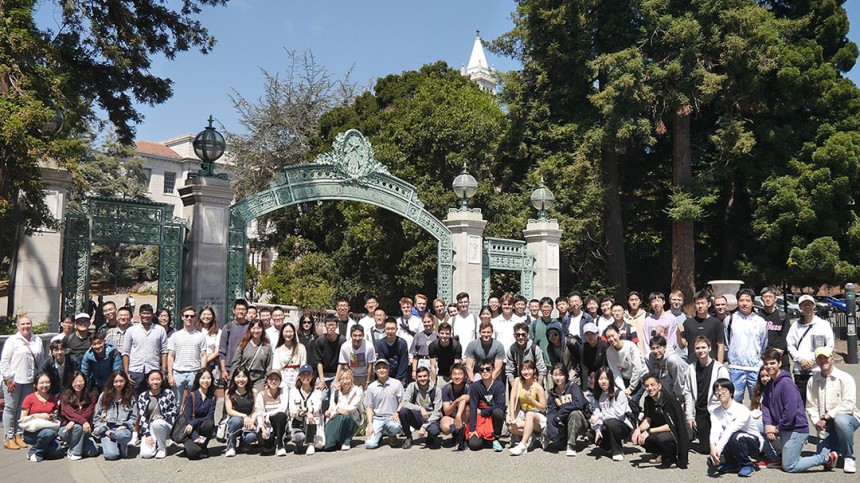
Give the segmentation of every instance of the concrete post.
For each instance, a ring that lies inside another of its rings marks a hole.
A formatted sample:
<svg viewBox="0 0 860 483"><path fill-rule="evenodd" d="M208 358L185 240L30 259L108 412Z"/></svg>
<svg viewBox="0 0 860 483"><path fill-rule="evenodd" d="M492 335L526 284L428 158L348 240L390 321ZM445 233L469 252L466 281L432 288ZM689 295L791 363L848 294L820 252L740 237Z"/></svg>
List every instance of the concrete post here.
<svg viewBox="0 0 860 483"><path fill-rule="evenodd" d="M534 296L540 298L547 296L554 299L560 295L560 265L559 242L563 232L559 227L558 221L553 219L547 220L529 220L526 229L522 231L527 244L527 249L536 255L535 265Z"/></svg>
<svg viewBox="0 0 860 483"><path fill-rule="evenodd" d="M480 209L462 210L451 209L443 222L450 230L452 234L452 244L454 252L453 263L454 268L453 272L452 295L454 297L461 292L469 293L471 304L469 309L477 313L484 301L481 301L483 285L483 233L487 223L483 218Z"/></svg>
<svg viewBox="0 0 860 483"><path fill-rule="evenodd" d="M186 304L199 308L209 305L215 310L217 319L222 322L228 320L226 304L228 235L229 227L229 206L234 198L234 192L228 180L211 177L188 177L184 186L178 190L183 204L183 216L189 224L187 241L188 249L185 260L182 293L182 299Z"/></svg>
<svg viewBox="0 0 860 483"><path fill-rule="evenodd" d="M48 322L50 330L56 331L59 326L63 237L62 227L55 230L41 229L28 236L22 235L18 248L14 295L14 313L28 312L34 324ZM44 163L40 166L44 186L45 202L52 216L58 220L63 221L68 192L72 185L71 173L52 164Z"/></svg>

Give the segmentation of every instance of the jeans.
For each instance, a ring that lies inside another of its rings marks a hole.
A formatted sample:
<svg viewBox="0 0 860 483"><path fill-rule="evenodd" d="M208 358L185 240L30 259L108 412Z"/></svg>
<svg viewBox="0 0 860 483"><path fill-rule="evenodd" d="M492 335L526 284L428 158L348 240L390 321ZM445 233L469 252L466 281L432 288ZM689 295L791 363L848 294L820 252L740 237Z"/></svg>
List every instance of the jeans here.
<svg viewBox="0 0 860 483"><path fill-rule="evenodd" d="M154 440L152 445L148 445L146 442L146 436L141 436L140 451L141 457L146 459L154 457L159 450L167 451L166 441L170 433L172 426L169 422L163 419L158 419L150 422L149 428L150 434Z"/></svg>
<svg viewBox="0 0 860 483"><path fill-rule="evenodd" d="M366 449L372 449L377 448L382 437L396 435L402 430L401 421L392 421L390 416L381 416L375 415L372 421L373 433L366 438L365 445Z"/></svg>
<svg viewBox="0 0 860 483"><path fill-rule="evenodd" d="M58 434L58 438L67 444L69 449L69 454L77 456L90 457L98 455L98 449L96 446L91 434L85 434L82 425L75 423L71 430L67 430L67 426L61 426Z"/></svg>
<svg viewBox="0 0 860 483"><path fill-rule="evenodd" d="M57 432L51 429L46 428L36 432L23 432L23 438L26 443L31 445L28 453L28 457L36 456L37 461L41 461L46 457L55 457L62 454L62 450L57 439Z"/></svg>
<svg viewBox="0 0 860 483"><path fill-rule="evenodd" d="M419 429L426 421L423 417L420 411L411 410L405 408L401 408L399 414L401 425L406 434L407 438L411 437L411 433L413 429ZM428 438L433 439L439 436L441 429L438 423L433 423L426 428Z"/></svg>
<svg viewBox="0 0 860 483"><path fill-rule="evenodd" d="M175 382L175 386L173 388L174 394L176 397L177 404L181 407L185 391L190 391L196 375L196 371L178 371L174 370L173 374Z"/></svg>
<svg viewBox="0 0 860 483"><path fill-rule="evenodd" d="M779 438L779 443L782 448L782 454L781 458L783 470L790 473L796 473L805 471L810 468L825 464L829 459L829 449L823 448L819 453L812 456L805 457L801 457L801 452L808 436L808 433L796 432L789 430L780 431Z"/></svg>
<svg viewBox="0 0 860 483"><path fill-rule="evenodd" d="M741 431L736 431L730 438L722 452L722 456L725 463L732 467L740 467L752 464L752 457L758 456L759 448L759 443L757 437Z"/></svg>
<svg viewBox="0 0 860 483"><path fill-rule="evenodd" d="M852 414L844 413L836 416L833 420L828 421L825 430L821 435L821 440L818 447L819 451L823 449L836 451L839 455L850 459L854 458L854 433L860 426L860 420Z"/></svg>
<svg viewBox="0 0 860 483"><path fill-rule="evenodd" d="M135 372L129 371L129 375L135 392L135 396L138 396L147 390L147 383L145 379L145 373L141 372Z"/></svg>
<svg viewBox="0 0 860 483"><path fill-rule="evenodd" d="M244 430L244 418L240 416L230 416L227 423L227 449L239 449L243 444L248 447L257 440L256 432Z"/></svg>
<svg viewBox="0 0 860 483"><path fill-rule="evenodd" d="M334 380L334 376L329 377L325 377L324 380L326 387L322 392L322 396L321 413L324 414L328 410L331 392L331 387Z"/></svg>
<svg viewBox="0 0 860 483"><path fill-rule="evenodd" d="M735 388L735 392L733 396L734 401L742 403L744 399L745 387L748 391L751 399L758 377L758 370L748 370L733 368L729 367L729 372L730 378Z"/></svg>
<svg viewBox="0 0 860 483"><path fill-rule="evenodd" d="M21 434L22 432L18 425L18 421L20 418L21 406L25 397L33 392L33 384L16 384L15 391L10 393L4 381L3 382L3 391L5 400L5 404L3 414L3 424L5 431L5 439L14 438L16 434Z"/></svg>
<svg viewBox="0 0 860 483"><path fill-rule="evenodd" d="M117 430L118 425L110 425L109 427L113 432L112 437L105 436L101 438L102 449L105 460L116 460L127 456L127 447L132 437L132 433L131 430L123 428Z"/></svg>

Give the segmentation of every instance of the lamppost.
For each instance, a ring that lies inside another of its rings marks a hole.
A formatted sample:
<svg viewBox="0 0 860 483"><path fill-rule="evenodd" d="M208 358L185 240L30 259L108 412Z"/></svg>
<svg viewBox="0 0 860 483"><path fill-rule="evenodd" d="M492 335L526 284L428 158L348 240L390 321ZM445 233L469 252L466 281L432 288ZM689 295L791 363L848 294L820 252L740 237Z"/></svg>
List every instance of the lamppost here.
<svg viewBox="0 0 860 483"><path fill-rule="evenodd" d="M12 207L13 214L12 218L17 224L12 242L12 250L8 274L7 296L7 320L11 320L15 315L15 294L19 244L25 230L24 224L19 222L18 217L20 213L20 206L22 202L22 194L19 189L15 197L15 202ZM46 137L52 137L58 133L62 127L64 119L62 109L55 109L50 119L44 123L40 131Z"/></svg>
<svg viewBox="0 0 860 483"><path fill-rule="evenodd" d="M226 149L226 142L224 136L213 127L214 118L210 115L208 121L209 125L196 136L192 144L197 157L203 161L200 169L196 175L200 177L212 177L226 179L227 177L226 173L215 174L215 161L223 155Z"/></svg>
<svg viewBox="0 0 860 483"><path fill-rule="evenodd" d="M468 211L469 199L473 197L477 191L478 184L476 180L468 171L466 163L464 161L462 173L452 181L452 188L459 199L459 211Z"/></svg>
<svg viewBox="0 0 860 483"><path fill-rule="evenodd" d="M555 199L554 195L549 189L545 187L544 179L541 177L541 185L531 195L530 200L532 205L538 212L538 221L546 221L548 215L547 210L554 205Z"/></svg>

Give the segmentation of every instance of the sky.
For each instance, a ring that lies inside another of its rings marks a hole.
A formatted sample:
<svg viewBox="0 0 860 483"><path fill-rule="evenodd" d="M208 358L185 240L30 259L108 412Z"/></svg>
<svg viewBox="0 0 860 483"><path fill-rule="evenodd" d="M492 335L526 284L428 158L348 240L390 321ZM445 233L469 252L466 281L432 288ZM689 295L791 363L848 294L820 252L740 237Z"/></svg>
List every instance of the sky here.
<svg viewBox="0 0 860 483"><path fill-rule="evenodd" d="M440 0L426 1L376 0L365 2L325 0L304 1L292 0L231 0L226 7L204 8L199 18L217 40L214 52L204 56L195 50L179 54L174 61L156 58L151 70L156 75L173 79L174 95L167 102L157 106L137 106L146 119L137 129L137 139L157 142L188 133L195 134L204 128L209 114L216 118L216 125L235 132L242 132L229 95L237 93L250 100L256 100L262 93L264 80L260 68L272 73L284 71L288 62L284 49L312 52L318 64L325 66L334 77L341 77L352 67L351 78L361 86L372 86L376 78L419 68L425 64L443 60L454 68L467 64L477 28L484 40L492 40L512 29L510 15L515 6L513 1L487 0ZM851 26L849 38L860 45L860 0L847 0L846 5ZM515 69L520 65L512 59L497 56L487 51L488 62L500 71ZM860 67L855 66L848 76L860 85Z"/></svg>

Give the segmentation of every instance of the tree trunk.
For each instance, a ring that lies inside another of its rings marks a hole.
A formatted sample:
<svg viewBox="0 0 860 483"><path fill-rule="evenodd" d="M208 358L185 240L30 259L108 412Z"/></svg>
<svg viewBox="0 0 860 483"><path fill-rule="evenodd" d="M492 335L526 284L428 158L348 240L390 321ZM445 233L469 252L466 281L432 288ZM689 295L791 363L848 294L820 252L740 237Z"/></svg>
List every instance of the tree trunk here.
<svg viewBox="0 0 860 483"><path fill-rule="evenodd" d="M612 144L604 144L602 151L601 175L604 187L605 223L607 262L607 277L609 282L615 286L615 300L626 300L627 287L626 276L626 266L623 225L622 218L619 185L617 162L619 154L619 146Z"/></svg>
<svg viewBox="0 0 860 483"><path fill-rule="evenodd" d="M673 221L672 240L672 266L671 289L676 290L681 290L685 299L685 312L693 305L693 296L695 287L694 221L687 219L677 219ZM675 113L673 117L673 186L682 190L688 190L692 179L690 136L690 106L682 106Z"/></svg>

